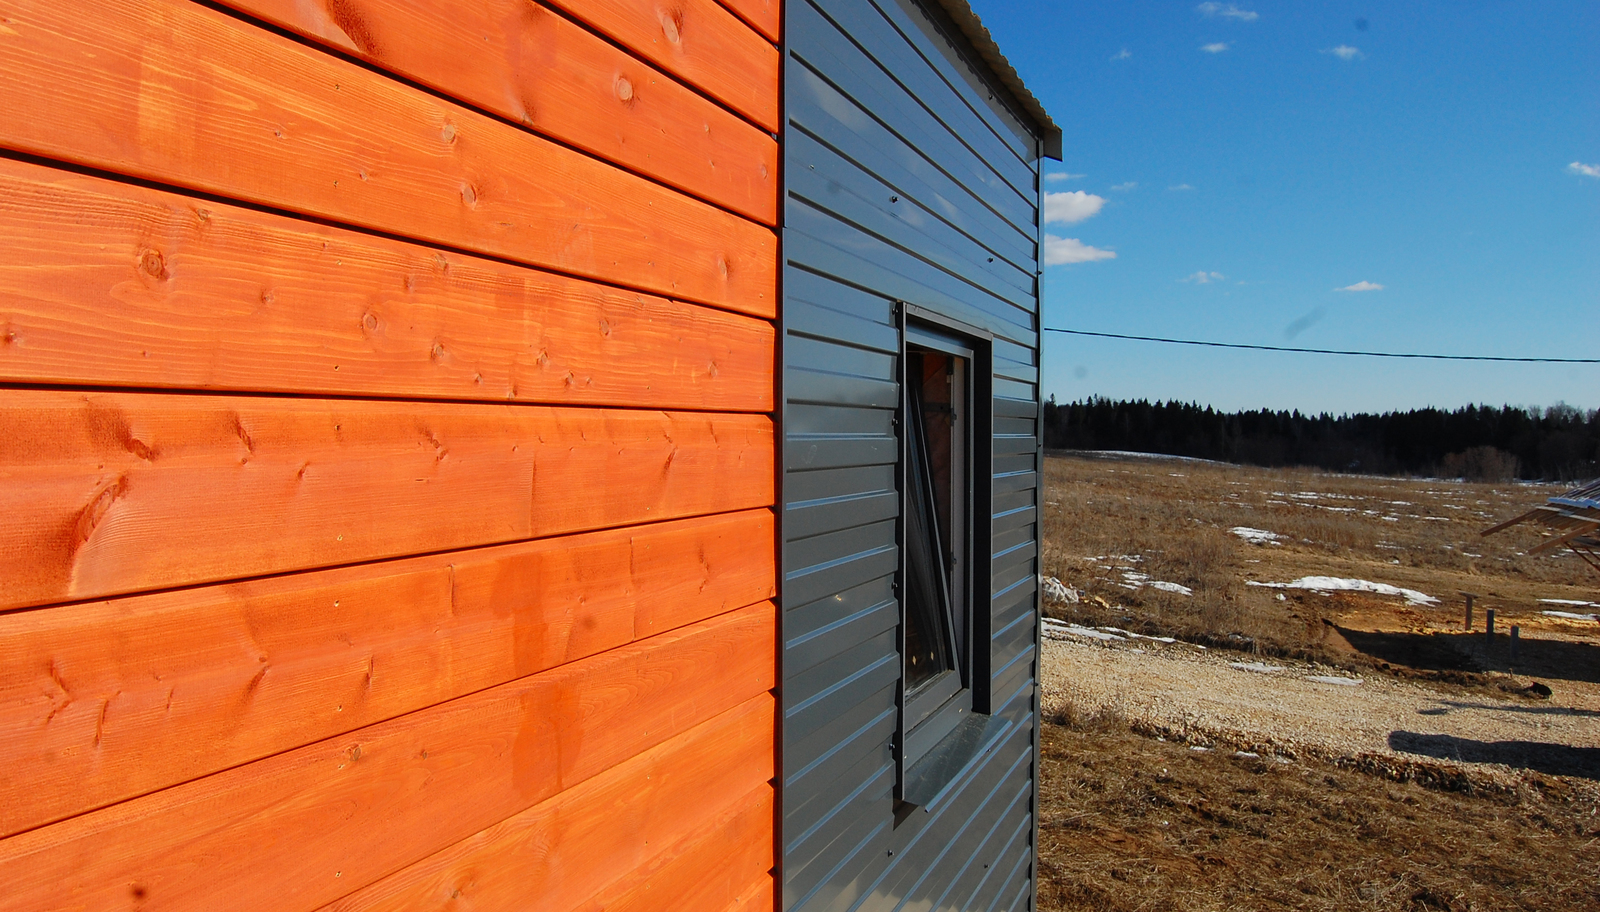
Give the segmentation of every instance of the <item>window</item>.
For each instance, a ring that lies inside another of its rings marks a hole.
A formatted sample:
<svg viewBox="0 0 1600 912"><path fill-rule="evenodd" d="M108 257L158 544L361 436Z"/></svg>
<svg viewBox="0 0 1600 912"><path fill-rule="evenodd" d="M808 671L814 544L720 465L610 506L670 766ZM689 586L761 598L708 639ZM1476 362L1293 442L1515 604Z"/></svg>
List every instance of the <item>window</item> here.
<svg viewBox="0 0 1600 912"><path fill-rule="evenodd" d="M916 319L909 304L903 326L900 440L901 542L901 629L902 673L897 751L901 777L897 797L907 804L923 804L960 768L961 746L972 739L962 733L978 706L977 695L986 693L987 653L972 644L987 641L986 613L987 577L978 558L987 548L987 523L974 523L973 518L988 514L988 488L973 483L988 472L987 336L976 332Z"/></svg>

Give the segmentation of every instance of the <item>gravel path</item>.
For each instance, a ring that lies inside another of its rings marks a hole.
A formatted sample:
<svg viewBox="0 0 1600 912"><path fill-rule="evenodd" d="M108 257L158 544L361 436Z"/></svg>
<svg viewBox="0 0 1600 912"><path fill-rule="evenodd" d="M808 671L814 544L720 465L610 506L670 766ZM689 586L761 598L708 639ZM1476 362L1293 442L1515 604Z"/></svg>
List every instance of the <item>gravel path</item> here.
<svg viewBox="0 0 1600 912"><path fill-rule="evenodd" d="M1323 756L1391 755L1490 764L1600 780L1600 685L1553 680L1550 700L1498 699L1479 694L1449 695L1422 685L1373 674L1359 679L1343 671L1279 660L1254 660L1236 653L1209 652L1187 644L1119 637L1106 631L1073 628L1047 623L1042 665L1043 707L1047 713L1070 705L1081 717L1109 711L1149 730L1166 731L1189 742L1289 754L1306 747Z"/></svg>

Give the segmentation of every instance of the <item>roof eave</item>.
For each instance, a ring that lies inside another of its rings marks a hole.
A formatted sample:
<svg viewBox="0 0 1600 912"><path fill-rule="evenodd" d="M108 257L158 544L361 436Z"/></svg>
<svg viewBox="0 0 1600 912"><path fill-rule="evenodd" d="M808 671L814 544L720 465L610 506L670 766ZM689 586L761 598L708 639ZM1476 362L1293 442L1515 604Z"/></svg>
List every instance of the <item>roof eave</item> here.
<svg viewBox="0 0 1600 912"><path fill-rule="evenodd" d="M987 66L996 80L1009 92L1016 106L1034 122L1041 134L1041 152L1045 157L1058 161L1062 159L1062 131L1027 87L1000 50L998 45L966 0L937 0L938 5L962 33L979 57Z"/></svg>

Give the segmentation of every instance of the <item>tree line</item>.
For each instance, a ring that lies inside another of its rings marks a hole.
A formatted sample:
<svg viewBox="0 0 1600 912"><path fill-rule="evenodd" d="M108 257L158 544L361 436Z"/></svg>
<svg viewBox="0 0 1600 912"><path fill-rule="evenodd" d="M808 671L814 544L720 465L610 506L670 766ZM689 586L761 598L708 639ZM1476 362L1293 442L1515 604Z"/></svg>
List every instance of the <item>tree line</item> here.
<svg viewBox="0 0 1600 912"><path fill-rule="evenodd" d="M1584 411L1562 403L1548 408L1474 405L1452 410L1433 408L1338 415L1264 410L1225 412L1193 403L1114 400L1100 397L1058 405L1053 397L1044 405L1045 447L1058 449L1121 450L1185 456L1270 467L1297 466L1366 473L1431 475L1493 481L1514 478L1571 481L1600 476L1600 410Z"/></svg>

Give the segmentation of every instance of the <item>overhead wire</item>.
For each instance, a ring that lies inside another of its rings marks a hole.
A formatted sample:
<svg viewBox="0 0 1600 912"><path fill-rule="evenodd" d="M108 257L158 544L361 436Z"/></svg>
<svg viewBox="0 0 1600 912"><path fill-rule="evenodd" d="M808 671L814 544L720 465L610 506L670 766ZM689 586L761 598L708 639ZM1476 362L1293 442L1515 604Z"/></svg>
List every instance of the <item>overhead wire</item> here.
<svg viewBox="0 0 1600 912"><path fill-rule="evenodd" d="M1485 355L1464 355L1308 348L1172 338L1090 331L1053 327L1043 327L1043 331L1080 336L1207 347L1278 352L1406 359L1489 362L1578 364L1600 364L1600 358L1525 357Z"/></svg>

